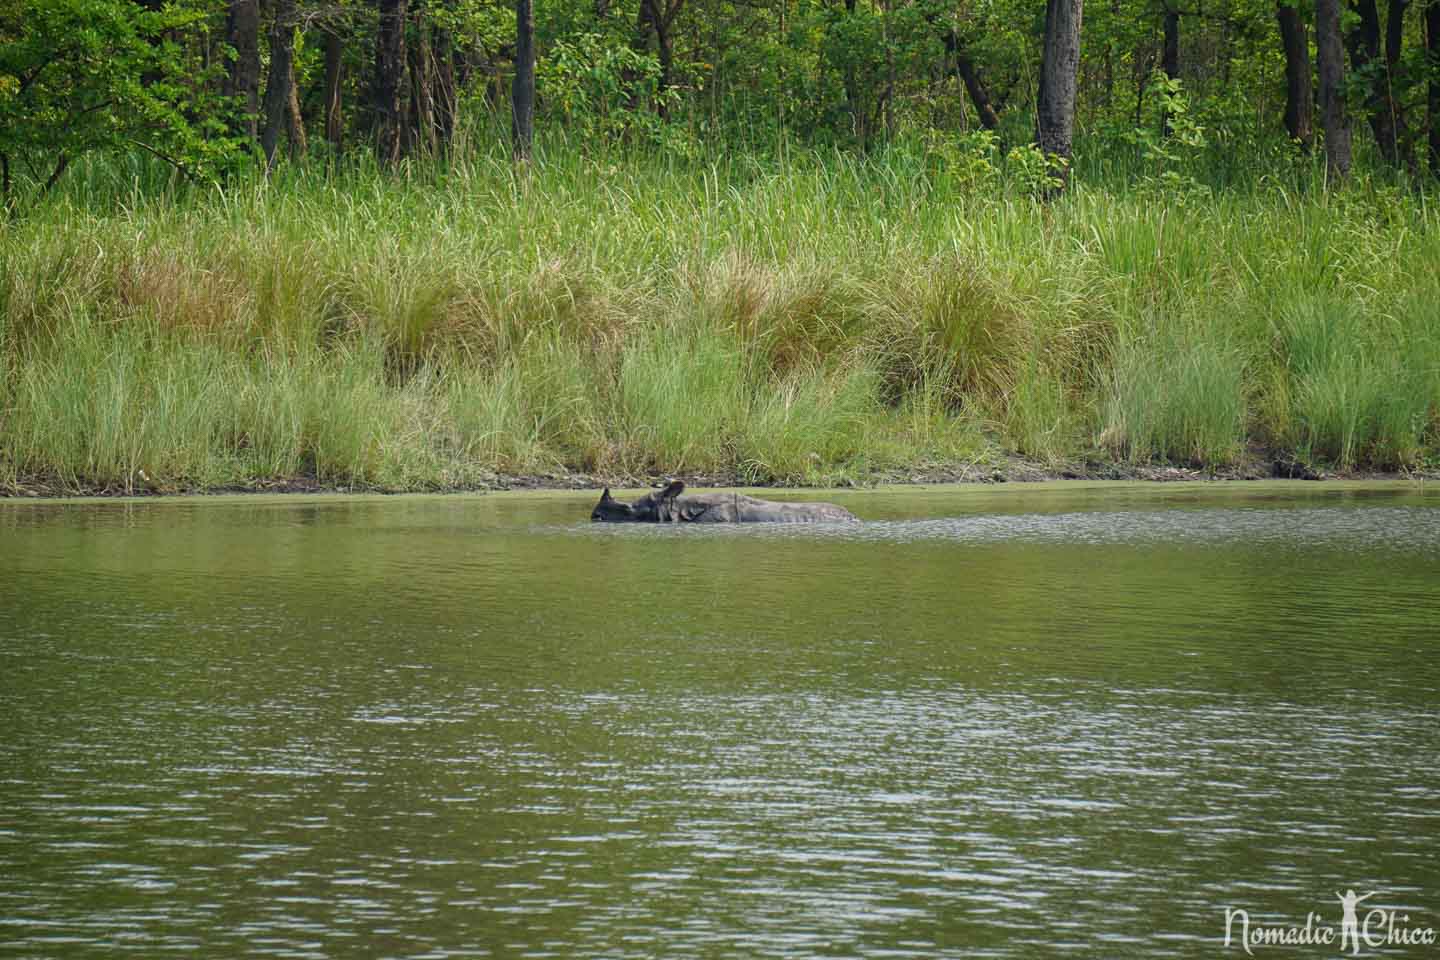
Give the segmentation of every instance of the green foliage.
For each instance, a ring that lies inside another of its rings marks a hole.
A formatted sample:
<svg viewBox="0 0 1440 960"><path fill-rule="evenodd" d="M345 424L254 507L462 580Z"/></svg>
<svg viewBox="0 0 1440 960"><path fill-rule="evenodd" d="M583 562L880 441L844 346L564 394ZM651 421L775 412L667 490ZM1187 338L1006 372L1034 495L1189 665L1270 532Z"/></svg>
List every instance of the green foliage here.
<svg viewBox="0 0 1440 960"><path fill-rule="evenodd" d="M1053 154L1047 155L1032 143L1022 146L1012 147L1006 156L1006 171L1013 183L1034 196L1043 196L1062 187L1064 172L1070 163L1067 159Z"/></svg>
<svg viewBox="0 0 1440 960"><path fill-rule="evenodd" d="M1121 135L1138 150L1144 173L1138 185L1142 192L1181 203L1207 193L1206 189L1195 177L1206 142L1205 129L1194 117L1181 80L1155 70L1147 87L1146 108L1142 122Z"/></svg>
<svg viewBox="0 0 1440 960"><path fill-rule="evenodd" d="M0 484L38 481L69 489L218 487L297 476L390 489L471 485L501 472L585 469L610 476L681 472L810 483L990 460L1007 451L1058 463L1089 455L1092 438L1119 459L1226 466L1257 446L1342 467L1408 467L1440 456L1440 292L1432 275L1440 244L1433 207L1401 202L1391 189L1346 195L1217 192L1181 206L1160 205L1127 189L1086 188L1058 204L1036 204L999 171L986 189L950 175L918 147L861 159L835 151L822 164L732 156L692 165L665 151L589 159L549 141L518 175L504 145L396 179L373 168L286 171L273 179L148 199L131 185L146 169L81 160L51 202L0 235Z"/></svg>
<svg viewBox="0 0 1440 960"><path fill-rule="evenodd" d="M998 184L1001 177L1000 137L995 132L981 128L956 137L938 130L926 130L923 139L923 148L931 174L940 180L974 189L984 189Z"/></svg>
<svg viewBox="0 0 1440 960"><path fill-rule="evenodd" d="M549 55L537 65L537 90L550 115L583 142L600 145L620 141L663 143L669 131L655 109L663 104L673 105L679 97L676 89L660 90L660 64L654 56L614 43L596 33L584 33L574 37L557 39L551 46Z"/></svg>
<svg viewBox="0 0 1440 960"><path fill-rule="evenodd" d="M171 37L200 25L205 10L176 4L149 11L128 0L13 0L0 6L0 161L3 165L3 201L14 210L35 195L49 191L76 158L92 152L119 153L142 149L169 160L193 177L207 174L230 161L237 145L225 137L216 98L205 91L206 76Z"/></svg>

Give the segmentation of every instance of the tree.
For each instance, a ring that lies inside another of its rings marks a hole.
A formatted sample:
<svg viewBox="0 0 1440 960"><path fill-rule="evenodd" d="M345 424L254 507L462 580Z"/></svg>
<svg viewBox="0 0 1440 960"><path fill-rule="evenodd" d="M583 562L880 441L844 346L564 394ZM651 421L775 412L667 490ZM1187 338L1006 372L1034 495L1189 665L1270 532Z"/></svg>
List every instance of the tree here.
<svg viewBox="0 0 1440 960"><path fill-rule="evenodd" d="M90 152L129 153L137 148L152 153L193 177L227 163L236 146L221 120L220 104L208 93L211 76L189 60L170 38L201 21L201 13L171 5L148 11L127 0L12 0L0 5L0 205L13 214L22 206L22 191L35 200L52 190L75 159Z"/></svg>
<svg viewBox="0 0 1440 960"><path fill-rule="evenodd" d="M637 25L639 44L642 48L648 45L648 36L653 32L656 42L660 68L658 107L661 114L667 115L669 99L666 95L673 85L675 76L673 26L684 5L684 0L641 0Z"/></svg>
<svg viewBox="0 0 1440 960"><path fill-rule="evenodd" d="M435 97L437 134L441 144L448 146L454 133L458 104L457 80L454 67L455 51L452 30L442 27L436 31L434 50L435 58Z"/></svg>
<svg viewBox="0 0 1440 960"><path fill-rule="evenodd" d="M1062 189L1068 183L1076 100L1082 14L1082 0L1047 0L1037 114L1037 147L1048 157L1058 158L1060 163L1056 173Z"/></svg>
<svg viewBox="0 0 1440 960"><path fill-rule="evenodd" d="M1162 68L1167 78L1174 80L1180 77L1180 12L1167 3L1163 15L1163 39Z"/></svg>
<svg viewBox="0 0 1440 960"><path fill-rule="evenodd" d="M995 131L999 125L999 117L990 92L969 52L967 45L962 41L958 32L954 27L948 27L940 33L946 52L954 59L957 72L976 110L981 124L985 129ZM935 27L937 20L935 16L929 14L926 21Z"/></svg>
<svg viewBox="0 0 1440 960"><path fill-rule="evenodd" d="M1425 38L1429 73L1427 95L1428 148L1430 173L1433 177L1440 178L1440 0L1431 0L1425 12Z"/></svg>
<svg viewBox="0 0 1440 960"><path fill-rule="evenodd" d="M1352 160L1352 136L1344 98L1344 65L1341 38L1340 0L1316 0L1316 22L1317 68L1319 85L1318 96L1325 141L1326 170L1337 180L1344 180L1350 171Z"/></svg>
<svg viewBox="0 0 1440 960"><path fill-rule="evenodd" d="M1354 26L1347 37L1353 70L1366 89L1366 113L1381 155L1389 164L1398 165L1399 157L1397 136L1398 106L1391 93L1393 87L1392 64L1387 55L1382 59L1380 18L1375 0L1352 0L1351 7L1356 16ZM1392 5L1391 16L1397 28L1403 23L1404 0ZM1393 47L1396 60L1399 53L1398 33Z"/></svg>
<svg viewBox="0 0 1440 960"><path fill-rule="evenodd" d="M297 155L304 151L303 124L298 116L298 104L294 76L294 39L297 20L295 0L278 0L270 35L270 64L264 99L265 126L261 138L261 145L265 156L267 168L273 167L276 149L282 133L288 132L293 155Z"/></svg>
<svg viewBox="0 0 1440 960"><path fill-rule="evenodd" d="M535 93L534 19L531 0L516 0L516 67L512 90L512 142L513 154L517 160L528 160L532 154Z"/></svg>
<svg viewBox="0 0 1440 960"><path fill-rule="evenodd" d="M261 63L259 45L259 0L231 0L228 10L226 32L226 40L234 50L234 57L230 62L225 91L227 96L239 98L241 111L239 128L252 143L258 139L258 115Z"/></svg>
<svg viewBox="0 0 1440 960"><path fill-rule="evenodd" d="M377 157L382 164L391 165L399 161L403 152L404 120L401 96L406 66L405 41L405 28L407 17L407 0L378 0L379 26L376 35L375 69L373 87L373 104L375 116L375 140Z"/></svg>
<svg viewBox="0 0 1440 960"><path fill-rule="evenodd" d="M412 35L415 42L409 45L410 57L410 90L411 96L410 115L412 119L412 138L414 145L426 154L434 154L438 145L435 97L435 66L429 23L426 14L424 0L416 0L412 10Z"/></svg>
<svg viewBox="0 0 1440 960"><path fill-rule="evenodd" d="M343 148L344 116L342 94L344 78L344 38L332 29L325 32L323 96L323 109L325 138L337 153Z"/></svg>
<svg viewBox="0 0 1440 960"><path fill-rule="evenodd" d="M1275 10L1285 58L1286 92L1285 125L1291 139L1299 142L1303 151L1308 152L1313 144L1313 97L1307 28L1296 6L1282 0Z"/></svg>

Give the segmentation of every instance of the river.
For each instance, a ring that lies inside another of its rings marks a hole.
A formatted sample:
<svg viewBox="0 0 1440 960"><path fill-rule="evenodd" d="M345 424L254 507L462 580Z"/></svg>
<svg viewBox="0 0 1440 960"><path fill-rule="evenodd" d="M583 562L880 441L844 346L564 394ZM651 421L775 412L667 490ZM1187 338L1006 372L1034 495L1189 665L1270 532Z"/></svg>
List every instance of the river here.
<svg viewBox="0 0 1440 960"><path fill-rule="evenodd" d="M1411 485L1087 484L830 492L865 521L857 525L700 527L591 525L592 493L387 498L293 497L0 504L0 955L32 957L853 957L1241 957L1239 912L1253 925L1340 927L1340 896L1352 888L1395 929L1440 929L1440 491ZM1440 956L1440 946L1373 946L1370 956ZM1334 956L1337 947L1260 947L1254 954Z"/></svg>

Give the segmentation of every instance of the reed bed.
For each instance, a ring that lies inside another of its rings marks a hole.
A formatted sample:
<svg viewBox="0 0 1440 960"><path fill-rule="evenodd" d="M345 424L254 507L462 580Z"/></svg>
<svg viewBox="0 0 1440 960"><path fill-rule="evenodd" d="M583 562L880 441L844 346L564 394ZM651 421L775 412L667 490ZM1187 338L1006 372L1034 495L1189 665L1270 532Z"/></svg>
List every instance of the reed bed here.
<svg viewBox="0 0 1440 960"><path fill-rule="evenodd" d="M177 185L143 162L80 167L60 197L0 232L0 485L72 490L205 489L307 478L327 485L436 490L482 484L497 475L573 470L618 477L692 473L798 485L853 481L918 464L987 463L1015 455L1050 464L1100 460L1225 468L1262 453L1334 468L1412 469L1440 455L1440 224L1426 196L1374 184L1328 195L1303 174L1169 199L1127 184L1079 183L1071 197L1046 205L1000 176L978 186L899 149L863 161L843 154L778 161L742 156L683 162L659 156L591 157L557 146L518 171L501 152L400 170L291 168L273 178L206 188Z"/></svg>

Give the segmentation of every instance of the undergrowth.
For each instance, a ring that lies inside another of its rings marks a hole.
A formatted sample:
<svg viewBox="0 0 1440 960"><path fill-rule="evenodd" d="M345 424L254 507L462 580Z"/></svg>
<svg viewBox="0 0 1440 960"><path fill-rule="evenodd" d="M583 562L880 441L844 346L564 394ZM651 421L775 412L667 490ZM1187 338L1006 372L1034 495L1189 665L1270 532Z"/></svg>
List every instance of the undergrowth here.
<svg viewBox="0 0 1440 960"><path fill-rule="evenodd" d="M283 169L273 178L207 190L156 182L154 171L81 166L55 201L0 233L0 487L38 481L66 489L206 488L306 476L325 483L403 489L469 486L493 474L575 469L609 475L702 473L762 482L829 483L925 463L985 462L1011 453L1052 464L1084 457L1225 467L1259 449L1333 467L1412 468L1440 454L1440 227L1426 197L1361 186L1329 196L1303 177L1203 193L1177 205L1125 185L1086 185L1051 205L997 176L977 186L897 150L862 161L843 154L780 162L741 156L686 163L655 156L592 158L556 149L517 171L501 151L383 175L371 169Z"/></svg>

